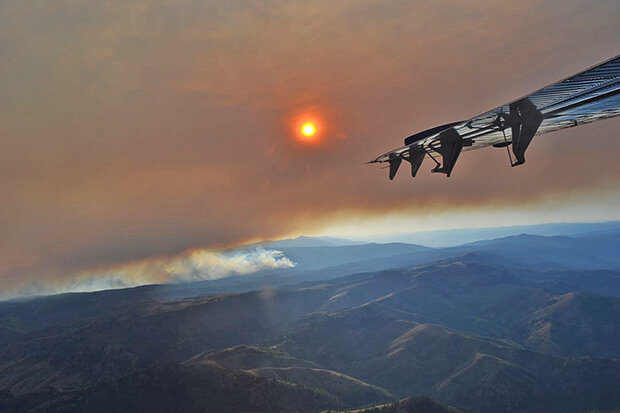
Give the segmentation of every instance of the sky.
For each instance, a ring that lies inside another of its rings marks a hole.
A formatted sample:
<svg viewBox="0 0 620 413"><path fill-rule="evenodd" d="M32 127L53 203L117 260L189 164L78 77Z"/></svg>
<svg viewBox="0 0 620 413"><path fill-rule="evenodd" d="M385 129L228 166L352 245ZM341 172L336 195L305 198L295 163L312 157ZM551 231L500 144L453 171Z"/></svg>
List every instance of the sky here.
<svg viewBox="0 0 620 413"><path fill-rule="evenodd" d="M369 236L394 232L564 221L599 221L620 218L619 119L613 119L534 138L524 166L510 169L505 151L490 148L463 154L451 177L428 173L433 165L425 163L415 181L403 172L391 183L385 170L363 163L401 144L405 136L444 123L471 117L617 55L620 49L620 5L616 0L598 1L372 1L368 0L310 1L202 1L190 0L106 1L60 0L55 2L6 0L0 2L0 281L3 295L70 288L78 278L97 284L98 278L110 275L143 283L161 280L161 262L200 262L204 271L225 275L233 270L214 270L211 259L233 259L218 250L252 241L299 235ZM291 265L275 252L264 251L250 258L267 268ZM300 141L298 126L307 119L317 123L316 140Z"/></svg>

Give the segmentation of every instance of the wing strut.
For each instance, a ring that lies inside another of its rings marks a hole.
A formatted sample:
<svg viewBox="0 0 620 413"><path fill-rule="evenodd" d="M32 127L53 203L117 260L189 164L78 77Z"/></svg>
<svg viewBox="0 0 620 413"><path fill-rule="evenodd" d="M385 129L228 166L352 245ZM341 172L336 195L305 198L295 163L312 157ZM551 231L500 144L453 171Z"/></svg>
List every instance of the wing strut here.
<svg viewBox="0 0 620 413"><path fill-rule="evenodd" d="M508 147L510 144L507 139L506 137L505 128L500 129L502 130L504 141L504 146L506 147L508 156L509 156L509 161L512 167L514 165L512 160L512 156L511 155L510 150Z"/></svg>

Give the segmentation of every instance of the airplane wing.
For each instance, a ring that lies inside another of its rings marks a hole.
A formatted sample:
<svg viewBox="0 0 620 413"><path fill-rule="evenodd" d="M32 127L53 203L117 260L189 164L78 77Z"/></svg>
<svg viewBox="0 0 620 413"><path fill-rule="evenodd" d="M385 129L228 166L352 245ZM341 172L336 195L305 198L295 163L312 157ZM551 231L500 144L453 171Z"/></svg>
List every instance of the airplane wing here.
<svg viewBox="0 0 620 413"><path fill-rule="evenodd" d="M525 163L525 153L533 137L558 130L620 115L620 55L580 73L543 88L524 97L469 119L440 126L415 134L405 139L405 145L384 154L368 163L389 163L389 178L393 179L403 160L411 164L411 174L415 177L423 161L427 155L436 163L431 172L444 173L449 177L461 152L490 146L502 148L506 146L512 167Z"/></svg>

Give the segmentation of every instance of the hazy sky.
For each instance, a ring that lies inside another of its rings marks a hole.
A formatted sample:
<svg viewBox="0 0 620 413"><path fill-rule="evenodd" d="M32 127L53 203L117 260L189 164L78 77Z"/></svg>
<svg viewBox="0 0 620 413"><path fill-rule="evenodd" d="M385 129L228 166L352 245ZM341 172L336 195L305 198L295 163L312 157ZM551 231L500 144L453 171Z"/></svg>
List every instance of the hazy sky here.
<svg viewBox="0 0 620 413"><path fill-rule="evenodd" d="M425 163L415 181L404 168L394 182L387 181L387 171L363 163L400 144L405 136L436 125L476 115L620 53L620 3L616 1L363 1L229 1L166 0L130 1L35 1L5 0L0 3L0 279L5 293L43 284L59 285L78 274L98 274L132 262L157 259L197 248L215 248L251 240L306 233L348 234L397 231L520 223L620 218L619 119L614 119L535 138L524 166L510 169L505 151L491 148L463 154L450 179L429 172L432 163ZM313 117L319 124L319 141L308 145L296 139L298 122Z"/></svg>

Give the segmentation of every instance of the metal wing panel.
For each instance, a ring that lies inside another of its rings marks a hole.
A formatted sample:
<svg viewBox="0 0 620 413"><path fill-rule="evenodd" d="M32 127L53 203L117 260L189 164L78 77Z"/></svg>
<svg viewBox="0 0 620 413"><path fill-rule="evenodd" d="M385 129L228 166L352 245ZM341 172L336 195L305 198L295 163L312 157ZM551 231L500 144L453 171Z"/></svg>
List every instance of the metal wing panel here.
<svg viewBox="0 0 620 413"><path fill-rule="evenodd" d="M546 87L515 101L479 115L453 127L462 138L467 141L464 150L476 149L513 140L511 128L506 126L511 104L528 99L542 115L543 119L535 135L540 135L558 130L620 115L620 55L609 60L585 71ZM440 131L410 145L401 147L382 155L372 162L384 162L395 156L403 156L408 152L410 147L421 147L427 151L435 151L440 147L439 140Z"/></svg>

